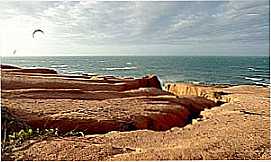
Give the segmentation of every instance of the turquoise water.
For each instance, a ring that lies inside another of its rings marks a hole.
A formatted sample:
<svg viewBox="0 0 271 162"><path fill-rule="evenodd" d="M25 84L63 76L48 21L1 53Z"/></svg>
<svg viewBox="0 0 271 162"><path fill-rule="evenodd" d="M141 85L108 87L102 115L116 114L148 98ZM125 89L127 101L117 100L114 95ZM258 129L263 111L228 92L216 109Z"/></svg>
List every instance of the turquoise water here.
<svg viewBox="0 0 271 162"><path fill-rule="evenodd" d="M157 74L162 81L183 82L193 82L211 84L249 84L270 85L270 62L269 57L241 57L219 56L139 56L94 56L80 57L73 56L71 57L2 57L1 62L4 64L11 64L26 67L44 67L56 69L59 73L70 74L74 74L93 73L107 75L124 76L141 77L148 74Z"/></svg>

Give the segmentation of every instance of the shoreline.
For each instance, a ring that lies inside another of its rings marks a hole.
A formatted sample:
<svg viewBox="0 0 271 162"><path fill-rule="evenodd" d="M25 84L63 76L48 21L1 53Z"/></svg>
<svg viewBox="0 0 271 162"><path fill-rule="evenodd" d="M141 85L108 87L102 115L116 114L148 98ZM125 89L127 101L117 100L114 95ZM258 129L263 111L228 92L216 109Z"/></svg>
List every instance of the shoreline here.
<svg viewBox="0 0 271 162"><path fill-rule="evenodd" d="M248 85L252 85L266 87L270 87L271 85L271 83L249 83L211 83L199 81L180 81L164 80L160 79L159 74L146 74L139 77L131 76L128 77L135 78L140 78L149 75L153 75L157 76L162 86L169 83L176 84L180 84L178 83L185 84L191 84L201 86L205 86L226 87L233 86ZM44 69L49 69L53 70L57 72L57 75L69 76L72 77L72 76L77 77L82 77L101 76L107 76L107 75L103 74L93 73L76 73L72 72L68 73L59 73L57 68L52 68L54 67L49 68L40 66L42 67L21 67L19 68L28 69L35 69L39 68ZM1 65L13 67L18 67L17 65L9 64L1 64ZM125 76L124 76L116 76L114 77L125 78ZM109 75L108 76L112 76L113 75ZM77 57L76 55L75 57Z"/></svg>
<svg viewBox="0 0 271 162"><path fill-rule="evenodd" d="M244 84L240 83L241 84L233 83L209 83L197 82L189 81L185 82L187 81L182 81L172 82L168 81L170 82L165 82L167 85L167 83L178 84L189 84L201 86L212 87L220 87L222 88L236 86L247 86L245 85L252 86L266 87L270 87L271 85L269 84L262 84L264 83L259 84L247 83L248 84L242 83Z"/></svg>

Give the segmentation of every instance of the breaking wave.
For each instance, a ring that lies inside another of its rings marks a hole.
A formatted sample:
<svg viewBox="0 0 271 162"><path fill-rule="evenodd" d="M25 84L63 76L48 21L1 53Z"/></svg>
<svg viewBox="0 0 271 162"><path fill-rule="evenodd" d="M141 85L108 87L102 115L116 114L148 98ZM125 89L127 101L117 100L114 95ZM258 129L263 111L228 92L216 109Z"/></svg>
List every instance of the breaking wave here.
<svg viewBox="0 0 271 162"><path fill-rule="evenodd" d="M259 81L263 80L263 78L255 78L249 77L245 77L246 80Z"/></svg>
<svg viewBox="0 0 271 162"><path fill-rule="evenodd" d="M247 70L258 72L264 72L265 70L261 69L257 69L250 67L246 69L249 69Z"/></svg>
<svg viewBox="0 0 271 162"><path fill-rule="evenodd" d="M134 70L138 68L136 67L115 67L111 68L105 68L103 69L109 71L122 70Z"/></svg>
<svg viewBox="0 0 271 162"><path fill-rule="evenodd" d="M249 67L248 70L255 71L255 69L251 67Z"/></svg>
<svg viewBox="0 0 271 162"><path fill-rule="evenodd" d="M49 67L56 68L65 68L69 66L65 64L61 64L63 65L52 65Z"/></svg>

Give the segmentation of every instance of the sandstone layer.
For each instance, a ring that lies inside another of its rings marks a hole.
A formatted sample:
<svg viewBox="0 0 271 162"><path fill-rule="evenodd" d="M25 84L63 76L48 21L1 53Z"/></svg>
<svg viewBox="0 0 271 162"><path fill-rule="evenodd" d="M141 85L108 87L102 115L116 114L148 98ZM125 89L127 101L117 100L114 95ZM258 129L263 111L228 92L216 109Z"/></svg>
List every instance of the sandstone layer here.
<svg viewBox="0 0 271 162"><path fill-rule="evenodd" d="M2 103L9 113L24 121L33 128L58 128L61 132L65 132L73 130L80 131L87 133L105 133L111 131L125 131L142 129L159 130L166 130L176 126L183 126L190 122L193 116L198 115L202 110L216 106L215 102L204 98L195 96L178 98L168 92L162 90L159 82L156 76L149 76L138 79L124 79L111 77L111 79L105 78L103 80L99 79L97 83L95 79L77 78L70 78L63 75L52 74L46 75L48 71L39 69L20 69L20 71L13 68L7 67L2 69Z"/></svg>
<svg viewBox="0 0 271 162"><path fill-rule="evenodd" d="M13 152L12 159L21 160L172 160L195 159L270 159L270 100L269 87L247 86L240 86L221 88L207 87L184 84L172 84L165 86L170 92L163 91L153 84L145 83L147 78L135 79L107 78L108 79L74 78L52 74L48 75L40 74L27 74L20 72L9 72L2 70L2 103L10 113L22 119L34 127L62 127L64 132L68 126L73 128L88 130L89 134L82 137L55 137L39 140L30 140L27 145ZM223 101L223 105L219 106L213 101L206 99L207 98L217 101ZM192 120L192 116L198 118Z"/></svg>

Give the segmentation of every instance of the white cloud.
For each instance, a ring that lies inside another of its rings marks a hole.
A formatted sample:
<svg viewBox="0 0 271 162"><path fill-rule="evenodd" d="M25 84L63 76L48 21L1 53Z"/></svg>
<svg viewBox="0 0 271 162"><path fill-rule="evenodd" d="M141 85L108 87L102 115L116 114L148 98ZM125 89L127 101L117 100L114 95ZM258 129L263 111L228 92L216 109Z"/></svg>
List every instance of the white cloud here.
<svg viewBox="0 0 271 162"><path fill-rule="evenodd" d="M41 28L45 30L46 36L42 46L52 53L55 51L62 51L66 53L77 51L92 52L91 49L97 49L93 53L101 51L101 48L93 48L99 46L108 47L107 53L110 53L113 49L117 51L117 46L125 52L129 49L136 52L139 48L143 47L149 51L153 48L159 48L163 45L163 50L177 53L181 50L193 53L195 47L208 53L208 48L213 47L212 51L218 51L224 53L230 48L238 49L242 52L255 52L262 48L260 52L264 52L269 43L269 5L268 1L224 1L208 2L203 1L197 2L140 2L136 1L130 2L120 2L83 1L79 2L0 2L0 11L1 25L7 24L11 26L17 25L24 31L20 33L30 33L35 28ZM5 27L5 30L11 31L12 28ZM156 49L152 51L160 52Z"/></svg>

